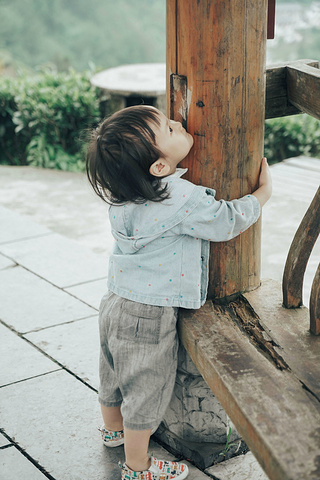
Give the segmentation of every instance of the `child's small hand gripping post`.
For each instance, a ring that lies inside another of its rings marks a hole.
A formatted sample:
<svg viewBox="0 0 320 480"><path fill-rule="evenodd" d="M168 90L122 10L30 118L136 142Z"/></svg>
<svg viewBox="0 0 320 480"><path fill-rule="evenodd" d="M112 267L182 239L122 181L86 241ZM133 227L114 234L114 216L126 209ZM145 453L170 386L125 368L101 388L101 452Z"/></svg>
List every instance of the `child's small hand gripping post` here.
<svg viewBox="0 0 320 480"><path fill-rule="evenodd" d="M261 206L261 207L268 201L271 196L272 192L272 183L270 169L266 157L263 157L261 164L261 168L259 178L259 186L257 190L252 193L258 200Z"/></svg>

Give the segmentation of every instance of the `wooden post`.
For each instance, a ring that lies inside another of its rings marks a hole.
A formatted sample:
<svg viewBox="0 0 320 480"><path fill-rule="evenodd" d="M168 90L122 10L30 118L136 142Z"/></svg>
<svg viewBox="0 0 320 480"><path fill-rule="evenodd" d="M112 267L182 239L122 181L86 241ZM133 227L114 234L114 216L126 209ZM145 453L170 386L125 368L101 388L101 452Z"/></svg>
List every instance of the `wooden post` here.
<svg viewBox="0 0 320 480"><path fill-rule="evenodd" d="M181 120L195 139L194 147L181 166L189 168L187 178L194 183L213 187L217 192L216 198L233 199L252 192L256 188L263 150L265 107L265 50L267 30L267 0L199 0L195 1L177 0L167 0L167 72L168 114L172 119ZM230 242L212 244L209 269L210 275L208 298L222 299L234 296L242 292L254 289L260 285L260 221L246 232Z"/></svg>

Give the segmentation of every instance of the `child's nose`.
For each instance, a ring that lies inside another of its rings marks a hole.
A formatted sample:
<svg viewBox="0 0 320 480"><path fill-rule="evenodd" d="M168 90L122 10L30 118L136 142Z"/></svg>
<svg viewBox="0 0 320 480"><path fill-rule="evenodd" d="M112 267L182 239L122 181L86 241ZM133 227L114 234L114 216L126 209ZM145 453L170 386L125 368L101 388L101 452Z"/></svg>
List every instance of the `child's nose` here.
<svg viewBox="0 0 320 480"><path fill-rule="evenodd" d="M182 127L182 126L181 122L172 120L170 120L171 124L175 127L178 127L176 128Z"/></svg>

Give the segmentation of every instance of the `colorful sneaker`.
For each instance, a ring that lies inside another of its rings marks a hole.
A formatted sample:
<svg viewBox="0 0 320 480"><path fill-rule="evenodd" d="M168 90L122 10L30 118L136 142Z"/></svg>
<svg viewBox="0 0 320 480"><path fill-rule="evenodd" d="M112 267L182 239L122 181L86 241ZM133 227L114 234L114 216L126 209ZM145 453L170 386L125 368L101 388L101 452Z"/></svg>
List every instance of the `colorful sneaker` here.
<svg viewBox="0 0 320 480"><path fill-rule="evenodd" d="M121 465L121 463L118 464L122 470L122 480L171 480L176 479L181 480L185 479L188 475L188 466L182 463L159 460L151 456L151 464L150 468L146 471L136 472L132 470L125 464Z"/></svg>
<svg viewBox="0 0 320 480"><path fill-rule="evenodd" d="M122 430L117 432L108 430L103 426L98 430L102 433L101 434L103 442L106 447L116 447L124 444L124 431Z"/></svg>

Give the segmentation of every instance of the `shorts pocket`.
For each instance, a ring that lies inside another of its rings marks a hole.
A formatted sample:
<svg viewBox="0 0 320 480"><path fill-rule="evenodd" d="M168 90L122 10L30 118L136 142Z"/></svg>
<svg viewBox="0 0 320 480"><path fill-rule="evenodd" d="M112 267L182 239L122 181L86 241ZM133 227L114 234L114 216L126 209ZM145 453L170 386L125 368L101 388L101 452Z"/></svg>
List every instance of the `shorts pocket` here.
<svg viewBox="0 0 320 480"><path fill-rule="evenodd" d="M163 307L142 304L128 300L124 300L121 310L121 314L118 322L117 333L117 338L120 340L125 340L129 342L134 342L144 344L158 344L160 339L161 317L163 313Z"/></svg>

